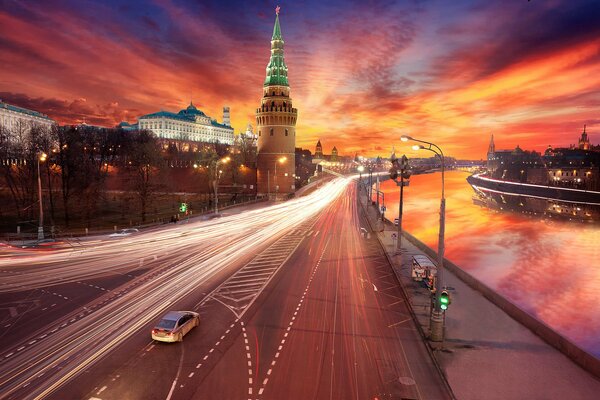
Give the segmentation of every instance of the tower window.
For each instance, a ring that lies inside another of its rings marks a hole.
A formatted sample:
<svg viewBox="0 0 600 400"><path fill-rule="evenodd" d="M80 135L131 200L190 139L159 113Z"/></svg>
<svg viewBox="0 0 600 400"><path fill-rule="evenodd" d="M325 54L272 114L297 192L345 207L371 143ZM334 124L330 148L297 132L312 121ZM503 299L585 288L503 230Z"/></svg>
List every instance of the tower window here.
<svg viewBox="0 0 600 400"><path fill-rule="evenodd" d="M270 136L273 136L274 132L274 131L271 127L270 132Z"/></svg>
<svg viewBox="0 0 600 400"><path fill-rule="evenodd" d="M285 136L288 136L288 129L285 129Z"/></svg>
<svg viewBox="0 0 600 400"><path fill-rule="evenodd" d="M261 136L261 131L259 129L259 136Z"/></svg>
<svg viewBox="0 0 600 400"><path fill-rule="evenodd" d="M275 92L273 90L272 95L273 96L275 96Z"/></svg>

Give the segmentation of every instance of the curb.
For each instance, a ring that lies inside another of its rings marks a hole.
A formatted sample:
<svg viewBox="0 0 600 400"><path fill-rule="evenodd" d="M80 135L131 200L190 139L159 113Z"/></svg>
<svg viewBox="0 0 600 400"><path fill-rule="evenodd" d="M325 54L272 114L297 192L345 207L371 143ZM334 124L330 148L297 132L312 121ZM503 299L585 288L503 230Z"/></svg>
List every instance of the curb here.
<svg viewBox="0 0 600 400"><path fill-rule="evenodd" d="M402 293L402 295L406 303L413 321L424 342L426 348L435 367L445 386L448 393L453 400L457 400L457 399L452 389L442 368L437 359L429 342L429 340L415 313L405 288L401 281L401 279L397 274L394 264L380 239L379 234L373 230L370 218L364 204L360 200L360 194L359 192L358 201L362 208L370 229L375 235L382 251L383 251Z"/></svg>

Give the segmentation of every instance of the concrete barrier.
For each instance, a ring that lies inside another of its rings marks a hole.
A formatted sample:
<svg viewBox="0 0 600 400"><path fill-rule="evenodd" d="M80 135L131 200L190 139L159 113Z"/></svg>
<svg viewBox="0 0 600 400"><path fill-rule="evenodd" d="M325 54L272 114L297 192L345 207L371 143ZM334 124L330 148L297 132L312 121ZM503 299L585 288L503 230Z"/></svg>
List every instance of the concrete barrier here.
<svg viewBox="0 0 600 400"><path fill-rule="evenodd" d="M540 338L564 354L580 366L600 379L600 360L579 347L568 339L558 333L551 328L504 297L460 268L449 260L444 259L444 268L452 273L469 286L480 293L516 321L523 325ZM405 230L402 235L414 245L434 260L437 260L437 253Z"/></svg>

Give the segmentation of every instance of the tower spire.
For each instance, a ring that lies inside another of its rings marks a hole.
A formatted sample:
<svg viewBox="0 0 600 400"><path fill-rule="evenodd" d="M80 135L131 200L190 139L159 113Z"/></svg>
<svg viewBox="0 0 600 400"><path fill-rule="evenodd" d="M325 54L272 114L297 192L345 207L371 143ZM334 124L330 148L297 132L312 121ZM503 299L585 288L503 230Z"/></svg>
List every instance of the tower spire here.
<svg viewBox="0 0 600 400"><path fill-rule="evenodd" d="M284 60L284 41L281 34L281 30L279 20L279 6L276 7L276 16L271 43L271 57L266 69L266 78L263 86L277 85L282 86L288 86L287 74L288 70Z"/></svg>

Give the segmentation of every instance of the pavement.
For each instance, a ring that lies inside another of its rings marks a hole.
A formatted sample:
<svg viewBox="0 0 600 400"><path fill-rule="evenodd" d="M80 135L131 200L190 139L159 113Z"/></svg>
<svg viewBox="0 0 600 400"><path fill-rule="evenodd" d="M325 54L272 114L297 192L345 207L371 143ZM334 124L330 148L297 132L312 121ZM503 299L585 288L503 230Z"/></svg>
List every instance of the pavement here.
<svg viewBox="0 0 600 400"><path fill-rule="evenodd" d="M473 289L446 269L444 273L444 285L448 287L452 302L445 316L446 331L444 344L435 343L425 339L457 399L478 399L542 399L546 400L561 399L596 399L600 391L600 380L509 316L479 292ZM380 231L377 236L393 265L394 272L400 281L424 336L428 336L429 326L430 299L428 289L421 283L413 281L410 276L411 256L424 253L403 235L401 256L396 254L396 243L392 235L398 231L388 220L383 225L375 206L367 205L365 196L361 196L361 203L367 212L373 228Z"/></svg>

